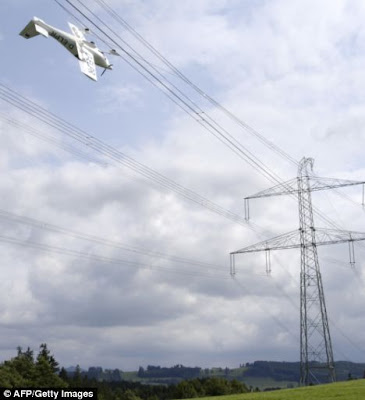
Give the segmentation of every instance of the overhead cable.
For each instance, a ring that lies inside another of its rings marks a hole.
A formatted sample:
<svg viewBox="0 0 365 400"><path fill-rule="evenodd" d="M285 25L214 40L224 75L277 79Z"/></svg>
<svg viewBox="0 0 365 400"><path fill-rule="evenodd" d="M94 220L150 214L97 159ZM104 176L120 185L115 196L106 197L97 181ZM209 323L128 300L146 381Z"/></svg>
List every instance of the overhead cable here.
<svg viewBox="0 0 365 400"><path fill-rule="evenodd" d="M159 186L172 191L185 198L208 209L213 212L242 225L247 226L243 217L228 210L189 189L175 182L123 153L86 132L76 127L67 121L50 112L6 86L0 83L0 98L6 102L16 107L26 113L34 117L84 145L120 165L126 166L153 183Z"/></svg>

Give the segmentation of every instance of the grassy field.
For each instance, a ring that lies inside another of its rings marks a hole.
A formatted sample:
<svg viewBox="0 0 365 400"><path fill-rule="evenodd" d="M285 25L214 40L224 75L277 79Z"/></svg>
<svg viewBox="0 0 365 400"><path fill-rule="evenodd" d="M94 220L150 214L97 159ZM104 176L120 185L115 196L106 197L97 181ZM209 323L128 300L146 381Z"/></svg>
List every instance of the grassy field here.
<svg viewBox="0 0 365 400"><path fill-rule="evenodd" d="M298 382L288 381L277 381L271 378L255 377L244 377L243 379L243 383L248 387L252 386L255 390L256 387L263 391L264 389L269 388L280 388L285 389L289 387L294 388L298 387Z"/></svg>
<svg viewBox="0 0 365 400"><path fill-rule="evenodd" d="M288 389L269 392L253 393L215 397L207 397L203 400L263 400L365 400L365 379L359 380L338 383L293 389Z"/></svg>

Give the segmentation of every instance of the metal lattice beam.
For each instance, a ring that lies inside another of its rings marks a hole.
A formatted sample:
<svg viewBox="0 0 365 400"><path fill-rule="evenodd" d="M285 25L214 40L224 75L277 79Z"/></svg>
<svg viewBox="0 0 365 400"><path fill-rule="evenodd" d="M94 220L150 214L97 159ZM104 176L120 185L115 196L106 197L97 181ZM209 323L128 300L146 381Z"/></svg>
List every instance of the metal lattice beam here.
<svg viewBox="0 0 365 400"><path fill-rule="evenodd" d="M365 185L365 181L358 181L346 180L331 178L319 177L311 176L310 179L311 184L309 189L304 187L301 189L304 191L310 190L311 192L316 191L339 188L342 187L358 185L360 184ZM246 197L245 199L250 199L266 197L285 195L292 194L297 194L299 189L297 184L298 182L298 178L295 178L288 181L279 184L273 187L259 192L253 195Z"/></svg>
<svg viewBox="0 0 365 400"><path fill-rule="evenodd" d="M243 248L233 252L230 254L237 254L257 252L267 250L279 250L300 248L302 245L300 238L300 230L296 230L281 235ZM316 245L320 246L351 242L361 241L365 240L365 232L348 231L322 228L315 228L316 240Z"/></svg>

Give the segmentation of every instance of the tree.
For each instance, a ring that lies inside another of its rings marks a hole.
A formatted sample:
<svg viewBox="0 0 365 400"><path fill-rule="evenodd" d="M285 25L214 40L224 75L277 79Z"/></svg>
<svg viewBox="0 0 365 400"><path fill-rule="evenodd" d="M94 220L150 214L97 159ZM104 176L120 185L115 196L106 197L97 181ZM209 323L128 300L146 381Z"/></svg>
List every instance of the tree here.
<svg viewBox="0 0 365 400"><path fill-rule="evenodd" d="M129 389L128 389L123 393L121 394L120 399L121 400L140 400L142 399L138 396L137 396L135 392Z"/></svg>
<svg viewBox="0 0 365 400"><path fill-rule="evenodd" d="M205 390L204 386L201 379L192 379L194 380L190 381L194 388L197 393L197 397L204 397L206 393Z"/></svg>
<svg viewBox="0 0 365 400"><path fill-rule="evenodd" d="M61 379L56 373L59 371L58 364L53 355L51 355L46 343L41 343L39 351L35 365L35 372L33 380L33 386L44 387L50 386L57 387L67 387L66 382ZM29 353L28 357L31 355Z"/></svg>
<svg viewBox="0 0 365 400"><path fill-rule="evenodd" d="M60 378L54 371L53 365L44 357L40 357L37 361L35 367L35 375L33 383L37 387L67 387L67 383Z"/></svg>
<svg viewBox="0 0 365 400"><path fill-rule="evenodd" d="M213 377L208 379L204 382L204 386L205 390L207 396L218 396L228 394L230 393L229 383L225 379Z"/></svg>
<svg viewBox="0 0 365 400"><path fill-rule="evenodd" d="M35 363L33 351L28 347L24 353L21 347L17 347L17 356L10 360L4 362L0 367L0 386L7 387L67 387L67 383L54 373L58 365L53 356L50 355L46 344L40 345L40 350Z"/></svg>
<svg viewBox="0 0 365 400"><path fill-rule="evenodd" d="M235 379L234 379L228 383L230 383L230 393L233 394L242 393L246 393L249 391L245 384L242 383Z"/></svg>
<svg viewBox="0 0 365 400"><path fill-rule="evenodd" d="M80 365L77 365L72 377L72 386L75 387L81 387L82 383L82 377Z"/></svg>
<svg viewBox="0 0 365 400"><path fill-rule="evenodd" d="M21 355L22 354L29 362L34 363L34 354L33 350L31 350L29 346L26 351L27 352L22 353L21 351L21 347L19 345L18 350L18 356L19 354L19 350Z"/></svg>
<svg viewBox="0 0 365 400"><path fill-rule="evenodd" d="M111 371L110 375L111 381L118 382L122 381L122 374L120 370L118 369L113 369L115 370Z"/></svg>
<svg viewBox="0 0 365 400"><path fill-rule="evenodd" d="M15 369L13 365L9 364L4 364L0 366L0 387L8 388L19 387L23 387L27 385L28 385L28 381L22 377L20 373Z"/></svg>
<svg viewBox="0 0 365 400"><path fill-rule="evenodd" d="M53 355L50 355L50 351L48 350L47 345L46 343L42 343L40 346L40 350L38 355L37 357L37 361L38 361L42 358L50 365L53 371L54 372L58 372L59 368L59 364L58 363L55 359Z"/></svg>
<svg viewBox="0 0 365 400"><path fill-rule="evenodd" d="M34 378L35 370L35 366L34 362L33 351L28 347L26 352L23 352L21 347L19 345L17 351L17 356L11 360L4 363L4 364L9 366L17 372L23 379L31 384Z"/></svg>
<svg viewBox="0 0 365 400"><path fill-rule="evenodd" d="M67 382L69 378L68 375L68 374L65 368L63 367L62 367L59 373L59 377L66 382Z"/></svg>
<svg viewBox="0 0 365 400"><path fill-rule="evenodd" d="M193 398L198 397L198 394L192 383L188 381L181 381L181 382L177 384L175 391L175 397L179 399Z"/></svg>

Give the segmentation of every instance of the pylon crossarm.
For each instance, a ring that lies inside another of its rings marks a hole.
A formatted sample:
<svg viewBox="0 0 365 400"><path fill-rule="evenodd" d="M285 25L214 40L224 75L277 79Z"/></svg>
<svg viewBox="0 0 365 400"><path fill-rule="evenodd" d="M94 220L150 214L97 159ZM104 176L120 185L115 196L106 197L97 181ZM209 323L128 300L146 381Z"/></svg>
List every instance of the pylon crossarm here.
<svg viewBox="0 0 365 400"><path fill-rule="evenodd" d="M318 228L315 230L316 236L316 242L317 246L336 244L340 243L360 241L365 240L365 233L363 232L350 231Z"/></svg>
<svg viewBox="0 0 365 400"><path fill-rule="evenodd" d="M279 184L275 186L268 189L266 189L255 194L247 197L244 199L251 199L263 197L277 196L280 195L293 194L298 192L297 185L297 178L295 178L288 181Z"/></svg>
<svg viewBox="0 0 365 400"><path fill-rule="evenodd" d="M276 237L241 249L233 252L231 254L235 254L255 252L263 251L268 250L278 250L285 249L296 248L300 247L300 237L299 232L300 231L296 230Z"/></svg>
<svg viewBox="0 0 365 400"><path fill-rule="evenodd" d="M299 248L302 246L300 240L300 231L296 230L278 236L235 251L229 254L236 254L257 252L271 250L278 250ZM316 245L319 246L350 242L360 241L365 240L365 233L363 232L317 228L315 231L316 237Z"/></svg>
<svg viewBox="0 0 365 400"><path fill-rule="evenodd" d="M341 187L351 186L363 184L361 185L365 185L365 181L356 181L339 179L331 178L326 178L320 177L310 176L310 191L316 191L329 189L333 189Z"/></svg>
<svg viewBox="0 0 365 400"><path fill-rule="evenodd" d="M317 191L342 187L358 185L365 185L365 181L357 181L323 177L309 176L308 177L310 181L310 186L309 191ZM298 193L297 178L295 178L279 184L273 187L266 189L255 194L247 197L244 199L251 199L265 197L277 196L290 194L294 194Z"/></svg>

